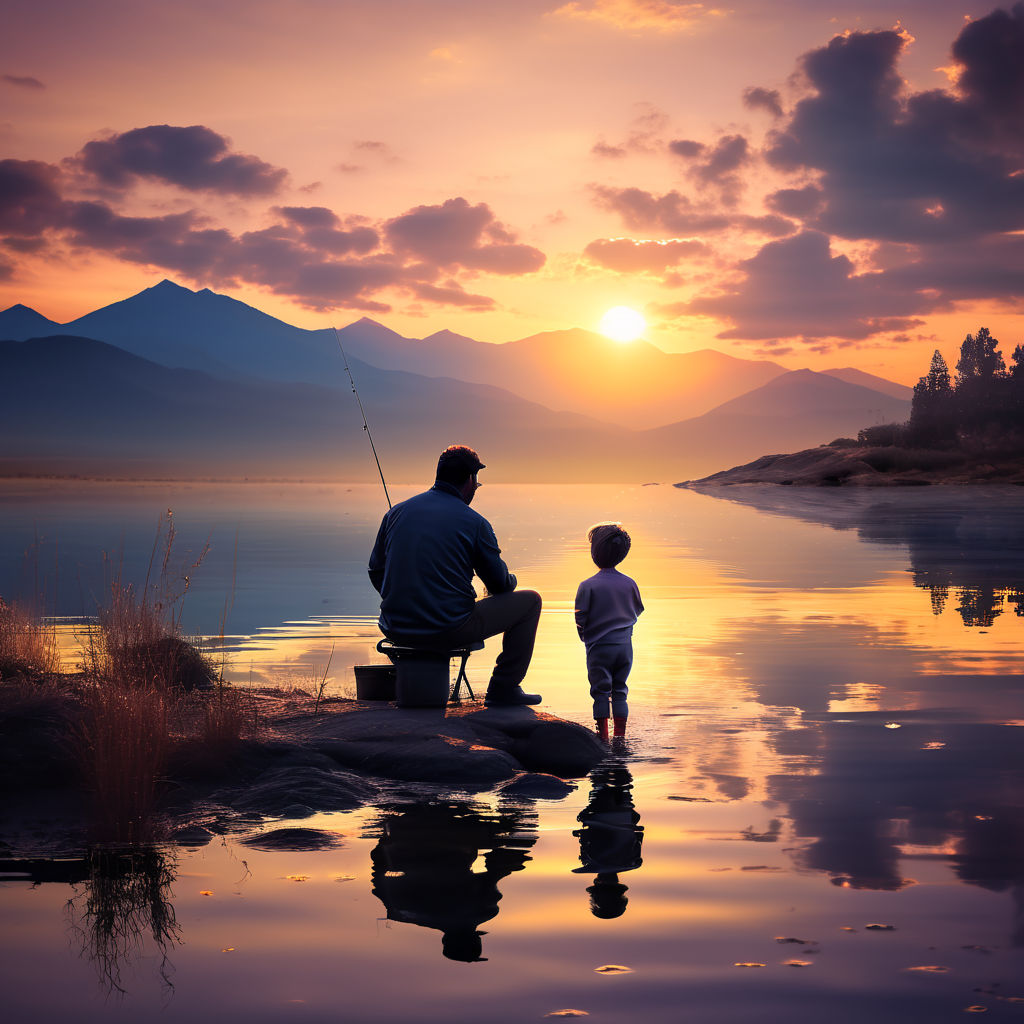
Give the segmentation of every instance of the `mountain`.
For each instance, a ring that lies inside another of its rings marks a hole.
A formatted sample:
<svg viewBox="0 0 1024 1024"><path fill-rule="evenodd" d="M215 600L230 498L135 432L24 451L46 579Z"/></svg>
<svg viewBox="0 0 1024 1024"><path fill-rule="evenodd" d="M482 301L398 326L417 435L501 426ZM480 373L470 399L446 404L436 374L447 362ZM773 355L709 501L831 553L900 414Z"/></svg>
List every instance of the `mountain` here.
<svg viewBox="0 0 1024 1024"><path fill-rule="evenodd" d="M687 452L686 465L695 467L694 472L705 475L770 454L799 450L823 444L839 436L855 436L860 429L881 422L903 421L909 417L910 403L833 377L805 369L786 373L747 394L726 402L702 416L645 432L644 436L653 450Z"/></svg>
<svg viewBox="0 0 1024 1024"><path fill-rule="evenodd" d="M51 333L60 328L60 325L48 319L29 307L19 303L0 312L0 339L5 340L23 341L30 337Z"/></svg>
<svg viewBox="0 0 1024 1024"><path fill-rule="evenodd" d="M419 341L381 330L380 325L365 318L340 330L345 348L371 364L386 368L401 368L429 376L445 375L480 383L500 381L503 387L548 406L593 416L633 429L646 428L700 414L787 371L772 362L739 359L710 349L687 353L667 353L643 340L624 345L583 329L546 332L503 344L482 343L444 330Z"/></svg>
<svg viewBox="0 0 1024 1024"><path fill-rule="evenodd" d="M343 374L333 330L310 331L287 324L241 302L205 289L195 292L165 280L155 286L63 325L63 333L108 342L126 351L172 367L196 369L227 376L257 376L281 381L343 384Z"/></svg>
<svg viewBox="0 0 1024 1024"><path fill-rule="evenodd" d="M39 472L137 476L233 476L373 480L376 472L355 399L340 401L336 390L308 384L221 379L198 370L168 368L97 340L67 335L0 343L0 376L5 382L6 400L0 404L0 434L5 440L0 472ZM616 428L575 415L556 413L497 388L374 368L352 359L352 366L386 477L391 481L431 480L438 453L449 443L470 442L484 454L490 480L600 479L599 461L623 443Z"/></svg>
<svg viewBox="0 0 1024 1024"><path fill-rule="evenodd" d="M851 367L824 370L821 372L844 381L866 387L880 392L894 398L910 401L913 396L913 388L886 379Z"/></svg>

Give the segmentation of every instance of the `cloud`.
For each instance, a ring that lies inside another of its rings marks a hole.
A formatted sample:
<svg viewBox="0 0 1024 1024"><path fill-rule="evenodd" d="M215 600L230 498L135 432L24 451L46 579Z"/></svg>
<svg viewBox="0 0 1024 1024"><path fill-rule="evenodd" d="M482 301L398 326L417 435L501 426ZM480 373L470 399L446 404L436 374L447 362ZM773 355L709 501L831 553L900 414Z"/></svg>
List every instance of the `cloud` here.
<svg viewBox="0 0 1024 1024"><path fill-rule="evenodd" d="M46 88L46 85L38 79L30 76L18 76L7 74L3 74L0 79L8 84L18 87L33 90L41 90Z"/></svg>
<svg viewBox="0 0 1024 1024"><path fill-rule="evenodd" d="M777 237L791 232L795 228L793 222L778 214L760 215L741 214L706 206L698 206L688 197L675 190L659 195L634 187L621 188L594 184L589 187L595 203L602 208L618 214L630 230L642 232L661 231L674 236L709 234L736 228L754 233Z"/></svg>
<svg viewBox="0 0 1024 1024"><path fill-rule="evenodd" d="M106 186L121 188L128 186L138 177L165 182L188 190L213 192L244 197L253 197L274 194L283 185L288 173L253 156L230 152L228 139L201 125L187 127L153 125L87 143L71 164Z"/></svg>
<svg viewBox="0 0 1024 1024"><path fill-rule="evenodd" d="M743 91L742 100L747 109L756 110L760 109L766 111L774 117L782 117L784 113L779 92L760 87L749 87Z"/></svg>
<svg viewBox="0 0 1024 1024"><path fill-rule="evenodd" d="M592 146L591 153L597 157L619 159L628 155L629 149L624 145L614 145L606 143L602 138Z"/></svg>
<svg viewBox="0 0 1024 1024"><path fill-rule="evenodd" d="M958 91L909 92L896 67L908 40L901 31L848 33L803 56L800 67L813 93L797 103L788 122L771 136L764 156L777 170L816 173L824 203L805 223L839 237L922 243L972 238L1024 228L1024 176L1019 173L1024 140L1020 127L1024 109L1024 6L1019 3L1010 12L1000 11L966 25L953 45Z"/></svg>
<svg viewBox="0 0 1024 1024"><path fill-rule="evenodd" d="M60 224L63 218L63 201L59 190L60 174L57 168L43 162L6 159L0 161L0 234L28 237L37 236L52 227Z"/></svg>
<svg viewBox="0 0 1024 1024"><path fill-rule="evenodd" d="M633 153L652 153L660 151L664 144L660 137L669 124L668 114L648 102L641 102L634 105L639 108L639 113L631 120L629 133L625 141L619 144L609 144L602 138L592 146L591 152L594 156L609 158L621 158Z"/></svg>
<svg viewBox="0 0 1024 1024"><path fill-rule="evenodd" d="M925 286L915 290L911 282L883 273L857 274L852 262L844 255L832 255L828 236L807 230L795 236L766 244L755 256L738 264L744 278L731 290L715 296L700 296L680 306L680 311L730 320L733 326L717 335L723 339L763 340L777 338L819 339L824 338L862 339L883 331L904 330L922 323L915 317L940 307L943 301Z"/></svg>
<svg viewBox="0 0 1024 1024"><path fill-rule="evenodd" d="M688 29L704 18L722 13L700 3L682 2L678 0L574 0L549 13L553 17L596 22L627 30L641 30L646 29L664 32L676 32Z"/></svg>
<svg viewBox="0 0 1024 1024"><path fill-rule="evenodd" d="M280 205L268 209L268 226L238 234L217 226L207 214L194 210L152 216L126 215L117 208L117 190L111 187L102 199L76 197L83 187L83 165L73 162L71 175L56 166L37 161L1 160L0 165L0 248L12 252L56 253L69 245L73 251L101 252L124 261L175 272L198 284L229 287L244 283L261 286L315 310L350 308L380 312L391 308L377 293L390 292L420 301L478 310L494 309L494 299L466 291L459 277L484 273L519 275L538 270L545 262L544 253L520 242L484 203L473 206L460 197L436 206L419 206L381 224L359 216L342 217L326 206Z"/></svg>
<svg viewBox="0 0 1024 1024"><path fill-rule="evenodd" d="M385 238L396 252L415 257L443 268L461 267L465 269L512 275L529 273L538 270L545 262L544 254L533 247L516 242L513 235L495 219L489 207L482 203L472 206L464 198L458 197L434 206L419 206L384 224Z"/></svg>
<svg viewBox="0 0 1024 1024"><path fill-rule="evenodd" d="M605 268L622 273L645 273L659 274L675 266L688 257L708 254L710 250L706 244L696 239L646 240L636 240L628 238L596 239L586 246L583 255L591 261Z"/></svg>

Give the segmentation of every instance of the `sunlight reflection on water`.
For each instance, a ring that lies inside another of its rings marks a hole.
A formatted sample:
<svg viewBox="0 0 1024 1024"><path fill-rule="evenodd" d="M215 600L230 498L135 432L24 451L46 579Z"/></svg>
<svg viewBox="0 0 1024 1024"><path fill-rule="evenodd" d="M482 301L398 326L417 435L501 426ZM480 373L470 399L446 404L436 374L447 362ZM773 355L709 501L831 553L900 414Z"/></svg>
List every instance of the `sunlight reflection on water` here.
<svg viewBox="0 0 1024 1024"><path fill-rule="evenodd" d="M318 852L259 852L230 839L178 853L172 903L185 943L169 951L176 986L169 1001L145 956L125 970L130 997L113 1004L101 997L89 964L67 948L63 910L69 885L4 881L3 970L15 1013L32 1009L32 1019L132 1020L149 1011L170 1018L279 1020L300 1008L305 1019L519 1021L574 1006L604 1020L679 1021L681 1006L701 1021L806 1019L844 1022L946 1019L977 1003L1010 1014L1024 995L1024 747L1021 743L1024 634L1024 494L1012 490L846 493L737 488L723 499L671 488L487 486L478 506L493 522L511 568L546 600L529 684L545 695L545 709L587 723L590 711L583 657L571 614L576 584L592 572L584 534L595 520L622 519L634 541L623 570L638 580L647 610L636 627L628 751L561 801L518 801L448 792L426 806L422 801L271 823L340 832L342 845ZM96 580L88 560L124 536L125 563L137 572L148 553L157 512L173 502L183 548L214 543L188 599L188 629L214 634L235 573L234 603L225 640L233 680L309 683L326 669L333 692L353 693L352 666L376 659L375 597L365 578L365 560L382 508L373 488L259 489L197 485L177 495L157 486L81 489L23 484L0 503L0 528L24 548L32 543L31 507L47 541L61 541L65 589L50 593L56 614L79 614ZM493 641L470 661L470 678L482 690L497 649ZM11 557L0 566L0 594L25 577ZM619 963L632 973L596 973Z"/></svg>

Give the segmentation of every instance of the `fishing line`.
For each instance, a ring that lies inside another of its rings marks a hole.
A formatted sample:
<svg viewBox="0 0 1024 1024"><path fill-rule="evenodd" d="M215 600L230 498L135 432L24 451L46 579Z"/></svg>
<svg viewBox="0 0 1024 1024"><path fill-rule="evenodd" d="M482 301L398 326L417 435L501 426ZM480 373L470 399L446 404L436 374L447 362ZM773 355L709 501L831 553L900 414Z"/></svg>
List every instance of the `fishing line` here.
<svg viewBox="0 0 1024 1024"><path fill-rule="evenodd" d="M390 510L392 506L384 477L367 421L348 362L343 346L339 330L335 327L333 329L343 358L344 366L350 382L352 392L355 396L363 422L363 429L369 441L384 490L385 496Z"/></svg>

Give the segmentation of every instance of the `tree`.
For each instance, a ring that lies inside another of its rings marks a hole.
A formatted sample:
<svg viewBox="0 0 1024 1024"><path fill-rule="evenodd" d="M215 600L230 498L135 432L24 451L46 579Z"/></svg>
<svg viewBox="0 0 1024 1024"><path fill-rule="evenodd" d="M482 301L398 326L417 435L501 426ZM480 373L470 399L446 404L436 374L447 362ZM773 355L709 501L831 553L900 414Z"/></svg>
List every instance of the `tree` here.
<svg viewBox="0 0 1024 1024"><path fill-rule="evenodd" d="M991 426L1001 425L1006 416L1008 401L1008 379L1002 354L998 349L998 341L991 336L987 328L981 328L975 336L968 334L962 344L960 359L957 365L956 398L960 431L967 434L981 435Z"/></svg>
<svg viewBox="0 0 1024 1024"><path fill-rule="evenodd" d="M928 374L920 379L914 390L909 427L913 443L928 444L951 439L956 435L956 411L948 367L940 352L936 350L933 354Z"/></svg>
<svg viewBox="0 0 1024 1024"><path fill-rule="evenodd" d="M982 327L975 336L968 334L962 344L960 359L957 365L957 388L971 381L989 381L1006 373L1002 354L998 349L998 341L990 335L989 329Z"/></svg>

